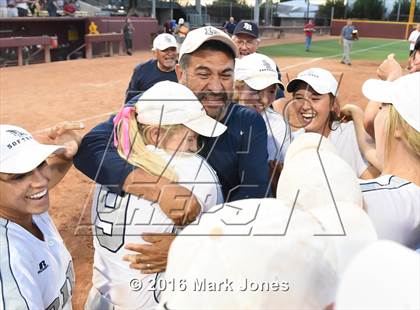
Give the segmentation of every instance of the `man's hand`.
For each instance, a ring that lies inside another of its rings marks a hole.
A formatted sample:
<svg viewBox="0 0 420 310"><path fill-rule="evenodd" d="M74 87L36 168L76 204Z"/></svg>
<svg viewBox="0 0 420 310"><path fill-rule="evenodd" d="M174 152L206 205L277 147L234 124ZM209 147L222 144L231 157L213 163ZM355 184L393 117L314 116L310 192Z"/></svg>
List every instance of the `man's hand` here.
<svg viewBox="0 0 420 310"><path fill-rule="evenodd" d="M395 59L395 55L393 54L389 54L386 60L384 60L377 70L377 74L380 79L388 81L393 81L397 79L403 75L403 73L402 69L400 65Z"/></svg>
<svg viewBox="0 0 420 310"><path fill-rule="evenodd" d="M125 245L125 249L140 253L138 254L128 254L123 257L123 260L130 262L129 268L141 270L140 271L145 274L151 274L165 271L166 269L168 254L170 246L176 236L175 234L148 234L142 236L143 240L151 244L129 244Z"/></svg>
<svg viewBox="0 0 420 310"><path fill-rule="evenodd" d="M123 187L125 192L144 197L145 199L159 203L160 209L178 226L184 226L194 221L201 211L201 206L196 197L188 189L177 184L171 183L166 179L162 177L149 174L141 169L136 169L130 173L126 179Z"/></svg>

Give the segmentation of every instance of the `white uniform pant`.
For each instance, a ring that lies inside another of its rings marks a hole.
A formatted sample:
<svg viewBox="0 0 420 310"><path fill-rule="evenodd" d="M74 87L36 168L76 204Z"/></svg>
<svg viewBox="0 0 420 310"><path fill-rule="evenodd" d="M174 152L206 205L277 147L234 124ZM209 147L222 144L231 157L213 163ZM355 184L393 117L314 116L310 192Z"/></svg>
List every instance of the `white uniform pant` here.
<svg viewBox="0 0 420 310"><path fill-rule="evenodd" d="M344 64L349 64L351 63L350 54L353 42L352 40L343 39L343 53L342 62L346 63Z"/></svg>

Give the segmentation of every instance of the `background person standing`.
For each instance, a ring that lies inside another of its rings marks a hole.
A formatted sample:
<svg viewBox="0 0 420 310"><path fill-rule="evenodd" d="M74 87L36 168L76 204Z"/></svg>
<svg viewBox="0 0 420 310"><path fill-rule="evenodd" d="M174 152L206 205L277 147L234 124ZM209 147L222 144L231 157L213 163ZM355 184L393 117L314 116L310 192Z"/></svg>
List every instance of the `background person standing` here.
<svg viewBox="0 0 420 310"><path fill-rule="evenodd" d="M235 29L236 25L234 17L231 16L229 19L230 20L226 22L223 27L225 32L232 36Z"/></svg>
<svg viewBox="0 0 420 310"><path fill-rule="evenodd" d="M356 30L354 26L352 25L352 21L348 18L346 26L343 27L341 33L340 40L340 44L343 48L343 56L341 62L341 63L349 65L351 65L351 61L350 56L351 51L354 38L353 34Z"/></svg>
<svg viewBox="0 0 420 310"><path fill-rule="evenodd" d="M410 44L409 51L409 56L411 56L415 48L415 45L417 40L420 36L420 24L419 22L416 26L416 27L410 34L408 40Z"/></svg>
<svg viewBox="0 0 420 310"><path fill-rule="evenodd" d="M305 40L306 47L306 52L309 52L310 50L312 40L312 36L315 31L315 26L312 20L308 20L310 21L308 23L304 25L304 28L303 30L305 33L306 42Z"/></svg>
<svg viewBox="0 0 420 310"><path fill-rule="evenodd" d="M126 53L131 56L132 54L132 36L135 29L131 22L130 18L127 18L125 24L123 28L124 39L126 48Z"/></svg>

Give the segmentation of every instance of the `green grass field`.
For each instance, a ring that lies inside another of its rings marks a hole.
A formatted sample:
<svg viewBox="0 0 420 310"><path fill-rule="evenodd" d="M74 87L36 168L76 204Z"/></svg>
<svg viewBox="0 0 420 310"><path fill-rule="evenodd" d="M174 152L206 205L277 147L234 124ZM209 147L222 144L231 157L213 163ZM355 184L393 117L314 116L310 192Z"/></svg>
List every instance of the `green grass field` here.
<svg viewBox="0 0 420 310"><path fill-rule="evenodd" d="M396 59L400 62L405 62L408 57L408 51L409 45L407 41L395 40L369 39L365 38L354 42L351 54L351 59L367 60L380 61L385 59L388 54L395 53ZM302 43L272 45L259 48L259 52L260 52L272 57L279 57L283 56L294 57L307 57L316 58L321 57L336 58L340 58L342 53L342 49L338 43L338 39L319 41L313 40L310 52L306 52L305 49L304 38L302 38Z"/></svg>

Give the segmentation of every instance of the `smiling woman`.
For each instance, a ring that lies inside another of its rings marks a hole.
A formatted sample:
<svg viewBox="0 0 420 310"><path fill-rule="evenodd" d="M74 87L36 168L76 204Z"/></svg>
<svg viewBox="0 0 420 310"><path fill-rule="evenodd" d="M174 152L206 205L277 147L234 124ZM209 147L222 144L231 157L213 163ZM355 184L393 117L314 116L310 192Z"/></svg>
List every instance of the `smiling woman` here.
<svg viewBox="0 0 420 310"><path fill-rule="evenodd" d="M305 132L312 132L320 134L327 138L334 144L337 149L339 156L345 160L353 169L358 177L365 178L376 176L378 173L375 168L369 167L358 146L353 122L343 123L339 122L340 108L336 98L338 91L338 85L337 81L329 71L319 68L311 68L298 74L297 78L290 81L287 87L287 91L293 94L293 100L289 103L291 110L295 111L299 124L295 124L303 129L296 132L295 136Z"/></svg>
<svg viewBox="0 0 420 310"><path fill-rule="evenodd" d="M8 125L0 125L0 136L2 137L0 145L0 256L0 285L2 289L0 293L0 302L5 308L34 309L71 309L71 299L74 282L73 269L71 257L47 211L49 207L49 189L60 181L71 165L71 159L77 151L78 137L72 133L70 124L64 125L49 129L48 139L57 142L66 142L70 147L66 148L56 145L39 144L26 130L19 127Z"/></svg>

